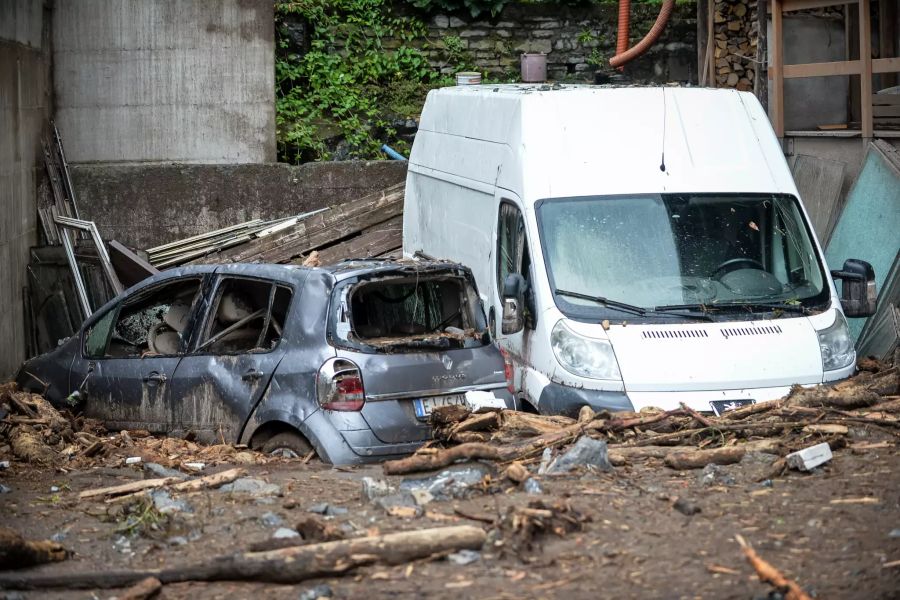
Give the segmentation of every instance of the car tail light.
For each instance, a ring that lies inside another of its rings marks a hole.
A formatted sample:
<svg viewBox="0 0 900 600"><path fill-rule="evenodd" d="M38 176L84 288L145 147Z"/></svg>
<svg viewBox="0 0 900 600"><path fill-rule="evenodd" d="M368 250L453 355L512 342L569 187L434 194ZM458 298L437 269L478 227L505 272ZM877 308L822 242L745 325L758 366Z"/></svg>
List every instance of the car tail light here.
<svg viewBox="0 0 900 600"><path fill-rule="evenodd" d="M348 360L333 358L325 362L319 370L317 377L317 392L319 405L325 410L340 411L358 411L362 409L365 403L365 392L361 373L357 365Z"/></svg>
<svg viewBox="0 0 900 600"><path fill-rule="evenodd" d="M515 389L513 379L513 375L514 371L512 362L509 354L505 349L500 349L501 353L504 359L504 371L508 392L515 394Z"/></svg>

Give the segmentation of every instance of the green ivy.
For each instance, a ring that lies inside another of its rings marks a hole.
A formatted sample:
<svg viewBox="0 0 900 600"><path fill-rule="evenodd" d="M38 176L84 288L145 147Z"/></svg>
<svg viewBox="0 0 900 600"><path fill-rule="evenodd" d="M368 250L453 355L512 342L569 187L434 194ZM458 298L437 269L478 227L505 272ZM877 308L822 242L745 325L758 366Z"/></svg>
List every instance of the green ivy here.
<svg viewBox="0 0 900 600"><path fill-rule="evenodd" d="M280 159L289 162L330 159L326 139L341 137L348 148L349 158L381 158L380 145L385 142L396 146L401 152L407 149L392 137L397 133L389 127L390 103L403 103L404 99L397 97L397 89L406 90L417 98L424 98L427 89L442 82L439 74L433 70L422 53L410 44L414 40L423 40L427 34L424 24L415 18L394 16L387 0L283 0L275 3L276 25L279 30L276 57L276 127ZM285 30L285 18L295 14L311 24L310 50L301 56L291 52ZM399 48L385 48L386 39L399 40Z"/></svg>
<svg viewBox="0 0 900 600"><path fill-rule="evenodd" d="M510 0L408 0L412 5L416 7L424 10L431 14L439 12L451 12L466 11L473 17L477 17L485 13L489 13L492 17L497 15Z"/></svg>

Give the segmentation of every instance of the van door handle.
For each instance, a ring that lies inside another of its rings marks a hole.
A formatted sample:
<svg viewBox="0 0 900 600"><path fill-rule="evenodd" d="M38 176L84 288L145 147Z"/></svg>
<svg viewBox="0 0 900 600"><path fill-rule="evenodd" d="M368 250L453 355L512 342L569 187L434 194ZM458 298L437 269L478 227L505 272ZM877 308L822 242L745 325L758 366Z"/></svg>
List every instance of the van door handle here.
<svg viewBox="0 0 900 600"><path fill-rule="evenodd" d="M263 377L263 373L261 371L254 369L250 369L242 376L242 380L247 381L253 381L261 379Z"/></svg>
<svg viewBox="0 0 900 600"><path fill-rule="evenodd" d="M149 375L144 376L143 381L146 383L153 382L158 384L165 383L167 379L165 374L154 371L147 374Z"/></svg>

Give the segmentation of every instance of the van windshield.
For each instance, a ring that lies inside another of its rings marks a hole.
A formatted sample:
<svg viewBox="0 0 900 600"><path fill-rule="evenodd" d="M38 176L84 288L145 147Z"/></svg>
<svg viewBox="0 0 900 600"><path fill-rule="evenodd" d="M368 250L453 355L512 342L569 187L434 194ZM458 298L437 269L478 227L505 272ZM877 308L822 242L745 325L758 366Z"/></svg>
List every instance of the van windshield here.
<svg viewBox="0 0 900 600"><path fill-rule="evenodd" d="M538 224L551 284L559 308L570 317L591 317L601 313L615 315L645 311L688 310L721 313L732 309L742 312L801 312L828 299L826 279L797 201L786 195L663 194L621 197L592 196L546 200L537 203Z"/></svg>

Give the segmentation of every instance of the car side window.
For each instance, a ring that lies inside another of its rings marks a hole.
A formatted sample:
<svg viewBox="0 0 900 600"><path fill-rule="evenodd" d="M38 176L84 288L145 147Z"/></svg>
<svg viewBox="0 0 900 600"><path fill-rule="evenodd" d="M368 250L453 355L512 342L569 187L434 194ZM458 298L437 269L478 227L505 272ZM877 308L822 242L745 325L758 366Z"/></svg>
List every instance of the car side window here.
<svg viewBox="0 0 900 600"><path fill-rule="evenodd" d="M123 303L118 311L114 309L95 324L87 334L85 346L86 354L91 357L127 358L162 355L177 355L183 353L183 342L189 335L187 328L190 315L199 296L201 280L198 276L187 279L178 279L137 294ZM112 325L112 331L104 334L102 330Z"/></svg>
<svg viewBox="0 0 900 600"><path fill-rule="evenodd" d="M530 266L531 262L525 232L525 223L520 210L512 203L505 201L500 204L498 227L498 249L497 254L498 266L498 293L502 294L502 288L507 276L512 273L521 274L527 281L530 276Z"/></svg>
<svg viewBox="0 0 900 600"><path fill-rule="evenodd" d="M219 285L209 318L205 326L203 336L197 348L197 353L228 354L238 354L252 352L269 352L277 346L282 336L291 298L290 288L265 281L236 278L226 278Z"/></svg>

